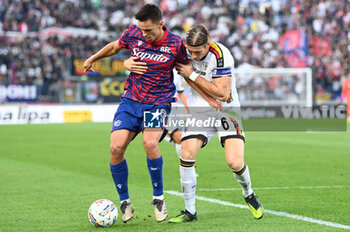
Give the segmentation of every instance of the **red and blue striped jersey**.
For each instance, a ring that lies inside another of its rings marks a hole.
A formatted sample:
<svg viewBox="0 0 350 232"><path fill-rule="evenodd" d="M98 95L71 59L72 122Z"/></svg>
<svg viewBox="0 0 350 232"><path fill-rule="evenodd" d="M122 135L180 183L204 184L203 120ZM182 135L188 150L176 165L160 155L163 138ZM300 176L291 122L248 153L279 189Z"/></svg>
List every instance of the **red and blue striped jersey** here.
<svg viewBox="0 0 350 232"><path fill-rule="evenodd" d="M175 92L175 87L173 81L173 68L177 62L185 64L189 63L186 53L185 47L180 37L168 31L166 27L163 27L164 33L163 37L158 41L152 43L148 43L142 33L142 32L138 26L133 24L127 29L118 41L119 47L130 50L132 56L140 57L140 61L147 63L147 71L142 75L131 72L127 79L122 97L124 97L139 102L150 104L172 103Z"/></svg>

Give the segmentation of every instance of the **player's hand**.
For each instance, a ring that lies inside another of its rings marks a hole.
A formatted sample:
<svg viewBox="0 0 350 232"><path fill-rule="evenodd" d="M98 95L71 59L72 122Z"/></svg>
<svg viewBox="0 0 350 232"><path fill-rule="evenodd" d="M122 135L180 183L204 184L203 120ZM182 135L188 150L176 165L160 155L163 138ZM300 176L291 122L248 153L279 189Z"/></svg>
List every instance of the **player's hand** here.
<svg viewBox="0 0 350 232"><path fill-rule="evenodd" d="M124 67L131 72L133 72L137 74L144 74L147 70L147 64L148 63L144 62L137 61L141 58L132 56L126 60L124 60Z"/></svg>
<svg viewBox="0 0 350 232"><path fill-rule="evenodd" d="M89 60L91 59L87 59L84 63L83 65L85 73L86 72L94 72L94 69L92 67L93 62L91 61Z"/></svg>
<svg viewBox="0 0 350 232"><path fill-rule="evenodd" d="M220 110L220 112L223 108L223 104L212 98L210 98L210 100L208 102L210 106L214 107L217 111Z"/></svg>
<svg viewBox="0 0 350 232"><path fill-rule="evenodd" d="M188 78L191 74L193 72L193 68L191 63L187 64L185 64L177 63L175 67L179 74L180 75L186 78Z"/></svg>

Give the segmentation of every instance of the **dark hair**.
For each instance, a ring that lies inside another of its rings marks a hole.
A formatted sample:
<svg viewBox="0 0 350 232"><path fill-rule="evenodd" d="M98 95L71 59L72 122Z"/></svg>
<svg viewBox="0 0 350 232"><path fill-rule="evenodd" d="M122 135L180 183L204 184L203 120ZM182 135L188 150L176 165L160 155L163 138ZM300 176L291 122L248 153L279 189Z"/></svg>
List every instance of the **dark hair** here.
<svg viewBox="0 0 350 232"><path fill-rule="evenodd" d="M208 41L209 37L209 33L206 27L202 24L198 24L198 25L192 27L187 34L186 39L186 43L190 46L196 47L205 45Z"/></svg>
<svg viewBox="0 0 350 232"><path fill-rule="evenodd" d="M135 15L135 18L140 21L143 22L149 20L150 18L153 23L158 22L162 20L163 18L163 14L159 7L153 4L147 4L141 8Z"/></svg>

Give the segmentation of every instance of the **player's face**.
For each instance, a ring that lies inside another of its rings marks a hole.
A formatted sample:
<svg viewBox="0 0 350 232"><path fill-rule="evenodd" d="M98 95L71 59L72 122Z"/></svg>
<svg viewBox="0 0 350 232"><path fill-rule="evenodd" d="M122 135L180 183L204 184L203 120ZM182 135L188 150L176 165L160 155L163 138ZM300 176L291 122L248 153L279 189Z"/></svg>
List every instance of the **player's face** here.
<svg viewBox="0 0 350 232"><path fill-rule="evenodd" d="M140 28L142 32L144 37L145 37L147 42L151 43L157 41L161 39L163 35L163 31L162 29L163 25L163 21L157 22L155 23L150 20L150 19L146 21L138 21L139 28Z"/></svg>
<svg viewBox="0 0 350 232"><path fill-rule="evenodd" d="M198 61L199 61L205 57L208 54L209 50L209 43L206 44L198 47L194 47L187 45L187 49L193 60Z"/></svg>

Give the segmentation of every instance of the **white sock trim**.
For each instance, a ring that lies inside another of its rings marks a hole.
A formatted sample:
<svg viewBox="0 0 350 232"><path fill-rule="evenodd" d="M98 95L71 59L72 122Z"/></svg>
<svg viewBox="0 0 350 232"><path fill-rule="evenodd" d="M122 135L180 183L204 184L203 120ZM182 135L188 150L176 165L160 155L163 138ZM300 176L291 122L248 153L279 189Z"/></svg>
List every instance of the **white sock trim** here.
<svg viewBox="0 0 350 232"><path fill-rule="evenodd" d="M120 205L121 204L125 201L128 203L130 203L130 199L127 199L120 201Z"/></svg>
<svg viewBox="0 0 350 232"><path fill-rule="evenodd" d="M164 200L164 195L159 195L161 196L153 196L153 199Z"/></svg>

